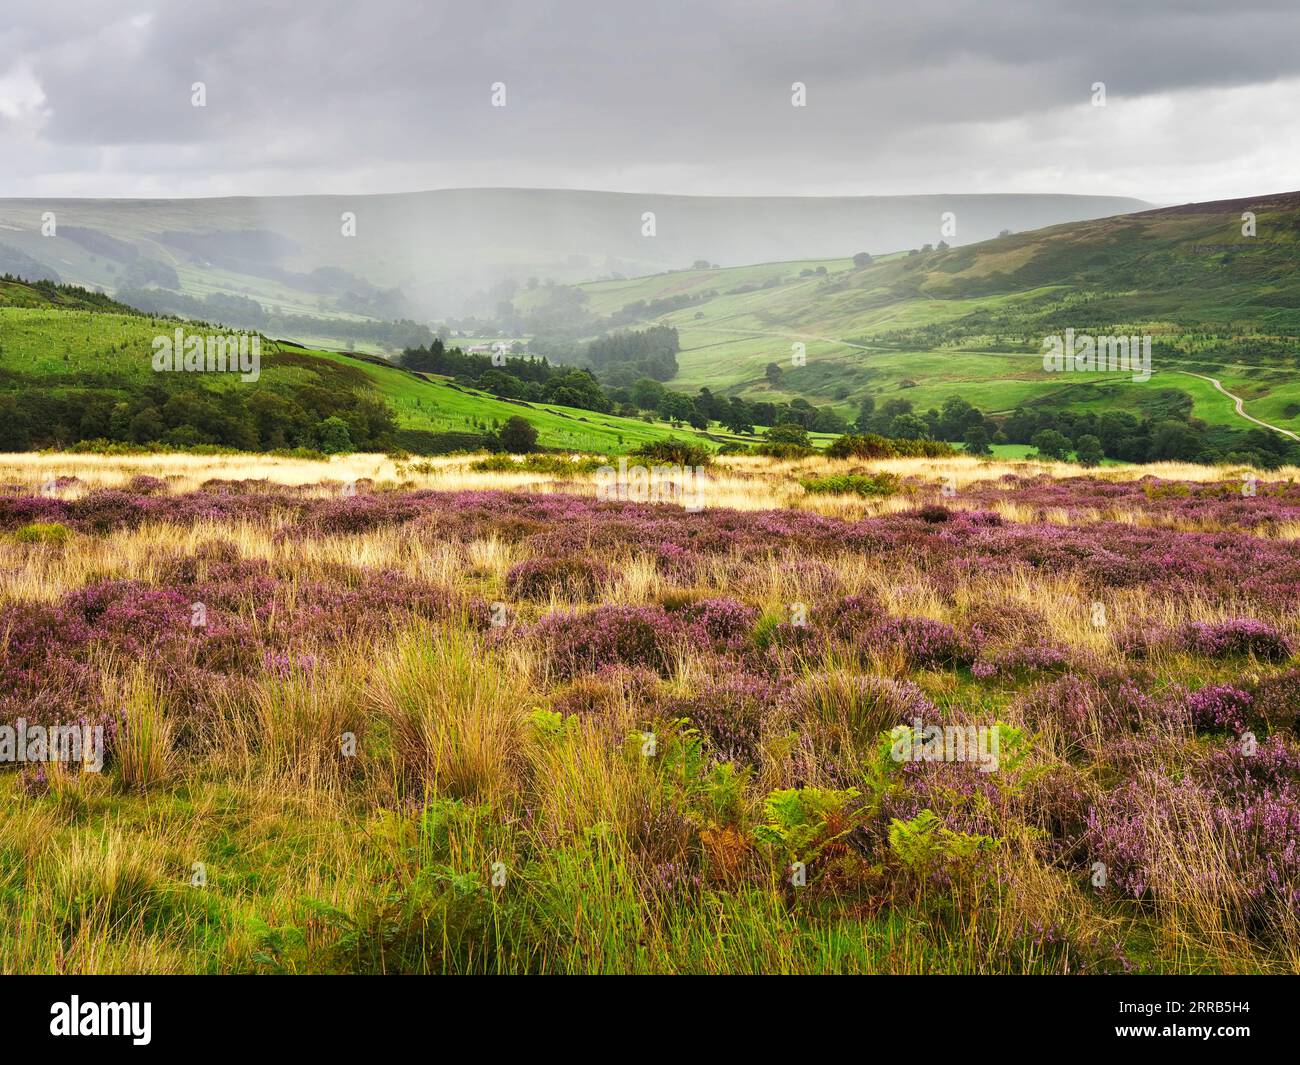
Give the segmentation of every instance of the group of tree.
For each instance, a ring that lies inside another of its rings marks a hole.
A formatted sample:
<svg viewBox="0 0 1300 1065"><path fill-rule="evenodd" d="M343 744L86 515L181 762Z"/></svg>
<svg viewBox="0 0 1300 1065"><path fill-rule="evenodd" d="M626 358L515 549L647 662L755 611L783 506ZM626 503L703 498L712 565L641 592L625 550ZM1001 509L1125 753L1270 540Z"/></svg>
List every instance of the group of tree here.
<svg viewBox="0 0 1300 1065"><path fill-rule="evenodd" d="M987 446L989 432L984 414L960 397L954 396L945 400L941 408L918 413L911 401L901 397L890 398L877 406L875 398L869 395L861 400L855 425L858 434L897 439L930 440L966 443L972 435L978 440L982 431Z"/></svg>
<svg viewBox="0 0 1300 1065"><path fill-rule="evenodd" d="M128 389L106 388L88 375L64 375L58 392L42 386L39 380L10 375L0 385L0 451L60 448L87 442L183 447L214 445L252 451L306 448L327 453L391 449L397 424L390 408L374 393L304 384L212 389L184 379L166 384L152 382Z"/></svg>
<svg viewBox="0 0 1300 1065"><path fill-rule="evenodd" d="M663 382L669 380L678 373L677 355L680 350L678 333L674 327L660 325L637 331L629 330L611 333L588 343L582 353L582 361L589 365L608 384L626 387L642 377Z"/></svg>
<svg viewBox="0 0 1300 1065"><path fill-rule="evenodd" d="M814 432L843 433L850 425L830 407L817 407L801 398L779 403L718 396L705 386L694 395L670 390L658 379L642 375L625 384L602 384L592 369L551 363L546 357L470 354L435 339L430 345L403 351L399 364L411 370L448 376L463 386L478 388L500 398L558 405L629 417L657 418L703 430L715 422L738 434L751 434L756 427L792 423ZM640 364L648 352L660 351L674 356L678 341L675 329L656 327L639 332L617 333L593 343L598 366L621 368Z"/></svg>
<svg viewBox="0 0 1300 1065"><path fill-rule="evenodd" d="M1111 410L1102 412L1019 408L1001 422L996 441L1031 444L1043 457L1061 459L1072 457L1085 464L1095 465L1106 459L1138 463L1165 461L1248 464L1266 470L1300 461L1300 444L1265 429L1210 425L1190 417L1190 404L1177 403L1151 413Z"/></svg>
<svg viewBox="0 0 1300 1065"><path fill-rule="evenodd" d="M969 454L990 455L992 444L1028 444L1043 458L1077 461L1085 465L1098 465L1106 459L1137 463L1171 460L1210 463L1243 463L1266 469L1300 461L1300 444L1266 430L1207 425L1190 417L1190 404L1182 397L1173 395L1155 400L1151 412L1139 413L1121 410L1097 412L1050 408L1018 408L1005 417L990 418L959 396L950 397L938 408L919 413L907 399L894 397L878 405L871 395L862 400L854 427L859 434L896 439L912 439L962 443Z"/></svg>

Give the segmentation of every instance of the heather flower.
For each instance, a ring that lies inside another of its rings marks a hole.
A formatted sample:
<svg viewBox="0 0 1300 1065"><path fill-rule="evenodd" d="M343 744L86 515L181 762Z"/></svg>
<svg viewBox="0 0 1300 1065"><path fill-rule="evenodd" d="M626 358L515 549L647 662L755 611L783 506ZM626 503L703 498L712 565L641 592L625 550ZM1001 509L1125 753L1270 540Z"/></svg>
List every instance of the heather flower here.
<svg viewBox="0 0 1300 1065"><path fill-rule="evenodd" d="M710 678L693 697L680 700L673 706L675 715L685 716L707 739L719 759L747 764L756 762L758 749L764 721L772 714L780 698L780 686L766 678L740 672L727 672Z"/></svg>
<svg viewBox="0 0 1300 1065"><path fill-rule="evenodd" d="M1067 649L1049 642L1040 638L1034 642L1012 647L993 655L993 662L996 670L1003 673L1032 672L1049 672L1065 668L1069 664L1070 654Z"/></svg>
<svg viewBox="0 0 1300 1065"><path fill-rule="evenodd" d="M1219 622L1192 622L1183 630L1184 646L1192 652L1214 658L1248 654L1267 662L1282 662L1291 657L1291 649L1287 639L1265 623L1254 619L1232 619Z"/></svg>
<svg viewBox="0 0 1300 1065"><path fill-rule="evenodd" d="M884 608L873 596L855 594L841 598L834 604L814 611L814 621L818 628L822 629L834 638L853 643L861 639L880 623L885 616Z"/></svg>
<svg viewBox="0 0 1300 1065"><path fill-rule="evenodd" d="M971 654L952 625L925 618L904 618L890 618L875 626L861 642L862 649L869 650L879 647L893 647L901 650L911 665L918 668L936 668L965 665L971 661Z"/></svg>
<svg viewBox="0 0 1300 1065"><path fill-rule="evenodd" d="M506 575L506 594L513 598L545 601L554 595L587 602L595 596L600 586L608 577L607 567L597 561L581 557L542 557L528 559L512 566Z"/></svg>
<svg viewBox="0 0 1300 1065"><path fill-rule="evenodd" d="M1050 732L1061 740L1065 754L1115 758L1123 735L1155 731L1163 733L1174 731L1188 721L1185 699L1178 689L1170 689L1154 695L1143 690L1148 678L1120 673L1089 676L1068 673L1056 679L1037 685L1015 700L1016 711L1027 727L1036 732Z"/></svg>
<svg viewBox="0 0 1300 1065"><path fill-rule="evenodd" d="M1189 695L1187 702L1194 727L1201 730L1229 729L1235 732L1243 732L1253 700L1250 693L1230 685L1215 685L1203 688Z"/></svg>
<svg viewBox="0 0 1300 1065"><path fill-rule="evenodd" d="M1294 730L1300 722L1300 668L1292 668L1280 674L1262 679L1255 690L1255 708L1257 716L1271 728L1290 728Z"/></svg>
<svg viewBox="0 0 1300 1065"><path fill-rule="evenodd" d="M759 616L759 610L729 597L721 597L697 601L685 607L681 613L688 623L692 645L710 645L720 650L738 650L747 645L754 626Z"/></svg>
<svg viewBox="0 0 1300 1065"><path fill-rule="evenodd" d="M166 490L166 482L159 478L141 474L131 478L127 486L128 490L139 495L156 495Z"/></svg>
<svg viewBox="0 0 1300 1065"><path fill-rule="evenodd" d="M661 674L667 672L677 650L685 641L686 629L680 619L656 607L603 606L583 613L561 612L545 616L534 626L534 634L546 649L556 673L566 677L615 664L645 667Z"/></svg>

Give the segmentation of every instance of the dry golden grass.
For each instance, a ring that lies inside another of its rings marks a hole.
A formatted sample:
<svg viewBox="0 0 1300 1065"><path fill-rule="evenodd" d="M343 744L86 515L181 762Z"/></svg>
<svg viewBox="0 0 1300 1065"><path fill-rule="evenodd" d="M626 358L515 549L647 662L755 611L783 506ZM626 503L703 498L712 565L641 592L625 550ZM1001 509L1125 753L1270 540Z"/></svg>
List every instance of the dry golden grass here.
<svg viewBox="0 0 1300 1065"><path fill-rule="evenodd" d="M79 481L60 490L61 497L74 498L91 488L124 486L138 474L165 479L171 492L193 491L209 480L262 480L293 486L317 486L319 495L335 494L345 483L363 481L434 490L519 490L596 495L596 475L579 473L564 478L532 472L475 471L471 468L482 456L467 455L400 460L377 454L335 456L325 461L254 455L201 456L186 454L117 456L46 453L0 454L0 483L36 489L50 477L76 477ZM960 455L946 458L832 459L821 456L785 461L756 456L719 456L704 481L703 506L754 510L796 506L835 516L852 517L908 508L909 501L895 497L877 500L855 497L811 496L798 485L802 477L842 474L867 469L956 489L951 505L960 506L961 489L1008 475L1059 478L1085 476L1102 481L1120 483L1151 477L1199 482L1240 482L1250 469L1169 462L1087 469L1072 463L988 460ZM1286 467L1257 475L1268 481L1300 478L1300 468ZM1105 513L1106 520L1125 520Z"/></svg>

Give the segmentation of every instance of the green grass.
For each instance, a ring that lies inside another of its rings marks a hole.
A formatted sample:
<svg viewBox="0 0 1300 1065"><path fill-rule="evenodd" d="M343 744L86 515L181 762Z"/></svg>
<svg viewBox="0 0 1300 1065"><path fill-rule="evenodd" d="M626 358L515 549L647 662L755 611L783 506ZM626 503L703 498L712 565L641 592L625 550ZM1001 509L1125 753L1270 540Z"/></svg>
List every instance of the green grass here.
<svg viewBox="0 0 1300 1065"><path fill-rule="evenodd" d="M627 452L646 442L667 438L712 444L704 434L661 422L649 422L549 404L507 401L439 379L421 377L392 366L331 351L315 351L288 344L281 349L319 361L316 370L277 362L278 344L264 344L262 375L256 385L242 384L235 375L209 374L203 384L218 388L274 387L278 384L318 383L328 387L344 387L345 381L334 369L360 370L374 390L392 406L401 427L434 431L474 431L476 427L492 427L518 414L537 427L542 447L611 453ZM71 375L102 374L107 387L125 396L157 380L151 366L153 338L173 332L179 323L141 315L53 307L29 286L19 286L0 292L0 301L23 306L0 305L0 369L46 379L51 394L77 386ZM197 333L202 326L184 326Z"/></svg>
<svg viewBox="0 0 1300 1065"><path fill-rule="evenodd" d="M1247 412L1286 428L1300 429L1300 377L1296 373L1296 339L1300 334L1300 277L1293 264L1300 241L1300 194L1260 198L1258 238L1238 236L1239 205L1209 204L1063 225L944 251L879 257L863 270L844 260L826 261L826 277L799 277L800 271L817 263L775 263L708 271L686 271L583 285L587 311L608 316L629 303L714 291L715 296L650 320L676 327L681 337L680 372L668 387L690 392L704 386L720 394L786 401L799 396L851 416L864 396L905 396L922 412L956 393L987 412L1035 403L1080 409L1139 408L1158 390L1172 389L1191 399L1193 416L1212 425L1251 427L1210 383L1174 371L1205 373L1245 400ZM1042 338L1069 326L1081 333L1150 333L1158 346L1150 382L1133 382L1122 374L1046 374L1041 367ZM1203 244L1231 244L1240 249L1229 255L1202 252ZM791 365L791 344L805 344L806 366ZM773 361L783 368L782 380L773 387L764 371Z"/></svg>

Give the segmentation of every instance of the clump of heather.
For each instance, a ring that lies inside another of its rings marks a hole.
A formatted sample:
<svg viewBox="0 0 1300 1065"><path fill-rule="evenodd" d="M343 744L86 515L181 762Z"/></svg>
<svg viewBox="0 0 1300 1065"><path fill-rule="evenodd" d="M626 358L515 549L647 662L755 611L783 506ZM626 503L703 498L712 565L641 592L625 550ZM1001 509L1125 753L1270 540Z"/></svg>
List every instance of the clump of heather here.
<svg viewBox="0 0 1300 1065"><path fill-rule="evenodd" d="M1264 622L1254 619L1231 619L1218 622L1194 622L1185 627L1182 634L1185 649L1212 658L1222 658L1238 655L1251 655L1264 662L1283 662L1291 657L1291 648L1286 638Z"/></svg>
<svg viewBox="0 0 1300 1065"><path fill-rule="evenodd" d="M680 619L658 607L603 606L584 612L559 611L541 618L532 631L545 650L556 673L564 677L595 670L604 665L619 664L644 667L661 674L666 673L686 636L686 627Z"/></svg>
<svg viewBox="0 0 1300 1065"><path fill-rule="evenodd" d="M1089 757L1107 761L1118 755L1120 738L1136 733L1174 733L1189 722L1182 691L1172 688L1153 693L1143 689L1151 684L1150 677L1114 672L1087 676L1071 673L1035 686L1016 698L1015 704L1018 715L1033 732L1045 734L1067 758Z"/></svg>
<svg viewBox="0 0 1300 1065"><path fill-rule="evenodd" d="M1100 797L1086 818L1085 849L1095 862L1100 862L1105 875L1104 887L1135 899L1142 899L1151 887L1159 850L1158 841L1164 829L1173 829L1177 821L1168 796L1176 793L1180 786L1156 774L1153 781L1126 780ZM1195 791L1195 785L1185 781L1181 788Z"/></svg>
<svg viewBox="0 0 1300 1065"><path fill-rule="evenodd" d="M545 601L553 596L589 602L597 593L601 585L608 577L607 567L595 560L579 556L563 557L542 557L527 559L511 567L506 576L506 594L512 598Z"/></svg>
<svg viewBox="0 0 1300 1065"><path fill-rule="evenodd" d="M712 646L720 650L737 651L747 645L760 613L758 609L728 597L717 597L694 602L684 607L681 612L689 626L692 644Z"/></svg>
<svg viewBox="0 0 1300 1065"><path fill-rule="evenodd" d="M1228 912L1236 911L1243 925L1262 935L1292 922L1300 897L1300 758L1280 737L1248 750L1238 742L1213 752L1189 775L1172 776L1157 768L1146 769L1099 796L1089 816L1085 840L1091 854L1105 865L1108 883L1123 894L1176 907L1190 891L1206 897ZM1200 864L1196 874L1187 869L1189 856Z"/></svg>
<svg viewBox="0 0 1300 1065"><path fill-rule="evenodd" d="M693 696L674 703L675 716L685 716L708 740L712 750L720 760L749 764L757 762L759 745L765 721L772 716L781 696L781 685L767 678L739 671L729 671L710 677Z"/></svg>
<svg viewBox="0 0 1300 1065"><path fill-rule="evenodd" d="M1066 669L1070 663L1070 652L1065 648L1040 638L1034 642L1013 646L996 652L975 662L971 668L972 674L982 680L996 675L1009 676L1033 673L1048 673Z"/></svg>
<svg viewBox="0 0 1300 1065"><path fill-rule="evenodd" d="M1246 801L1269 795L1292 795L1300 800L1300 747L1280 736L1272 736L1252 746L1236 740L1211 747L1203 759L1193 765L1199 779L1220 793L1235 800Z"/></svg>
<svg viewBox="0 0 1300 1065"><path fill-rule="evenodd" d="M940 524L948 522L952 518L952 513L947 507L937 504L928 504L915 511L915 515L922 521L928 524Z"/></svg>
<svg viewBox="0 0 1300 1065"><path fill-rule="evenodd" d="M160 478L141 474L131 478L127 485L128 490L140 495L155 495L166 491L166 482Z"/></svg>
<svg viewBox="0 0 1300 1065"><path fill-rule="evenodd" d="M104 533L120 528L133 528L152 518L156 520L162 516L161 509L156 505L162 501L149 496L113 489L97 489L80 498L66 503L66 512L77 526L88 531Z"/></svg>
<svg viewBox="0 0 1300 1065"><path fill-rule="evenodd" d="M749 658L754 667L774 675L795 671L820 655L825 650L826 638L824 633L802 619L786 620L769 614L760 617L754 627L752 636L753 650Z"/></svg>
<svg viewBox="0 0 1300 1065"><path fill-rule="evenodd" d="M1228 729L1239 733L1245 729L1247 718L1254 701L1250 693L1234 686L1225 684L1208 686L1190 694L1187 701L1193 724L1199 730L1213 730Z"/></svg>
<svg viewBox="0 0 1300 1065"><path fill-rule="evenodd" d="M1300 668L1291 668L1282 673L1262 679L1255 690L1255 708L1258 718L1271 728L1288 728L1294 731L1300 723Z"/></svg>
<svg viewBox="0 0 1300 1065"><path fill-rule="evenodd" d="M918 668L945 668L970 664L972 654L952 625L926 618L903 617L889 619L872 627L860 645L867 651L881 647L900 649L911 666Z"/></svg>
<svg viewBox="0 0 1300 1065"><path fill-rule="evenodd" d="M885 615L882 605L873 596L857 594L841 598L836 602L815 611L814 618L815 624L834 638L852 643L861 639L882 621Z"/></svg>

